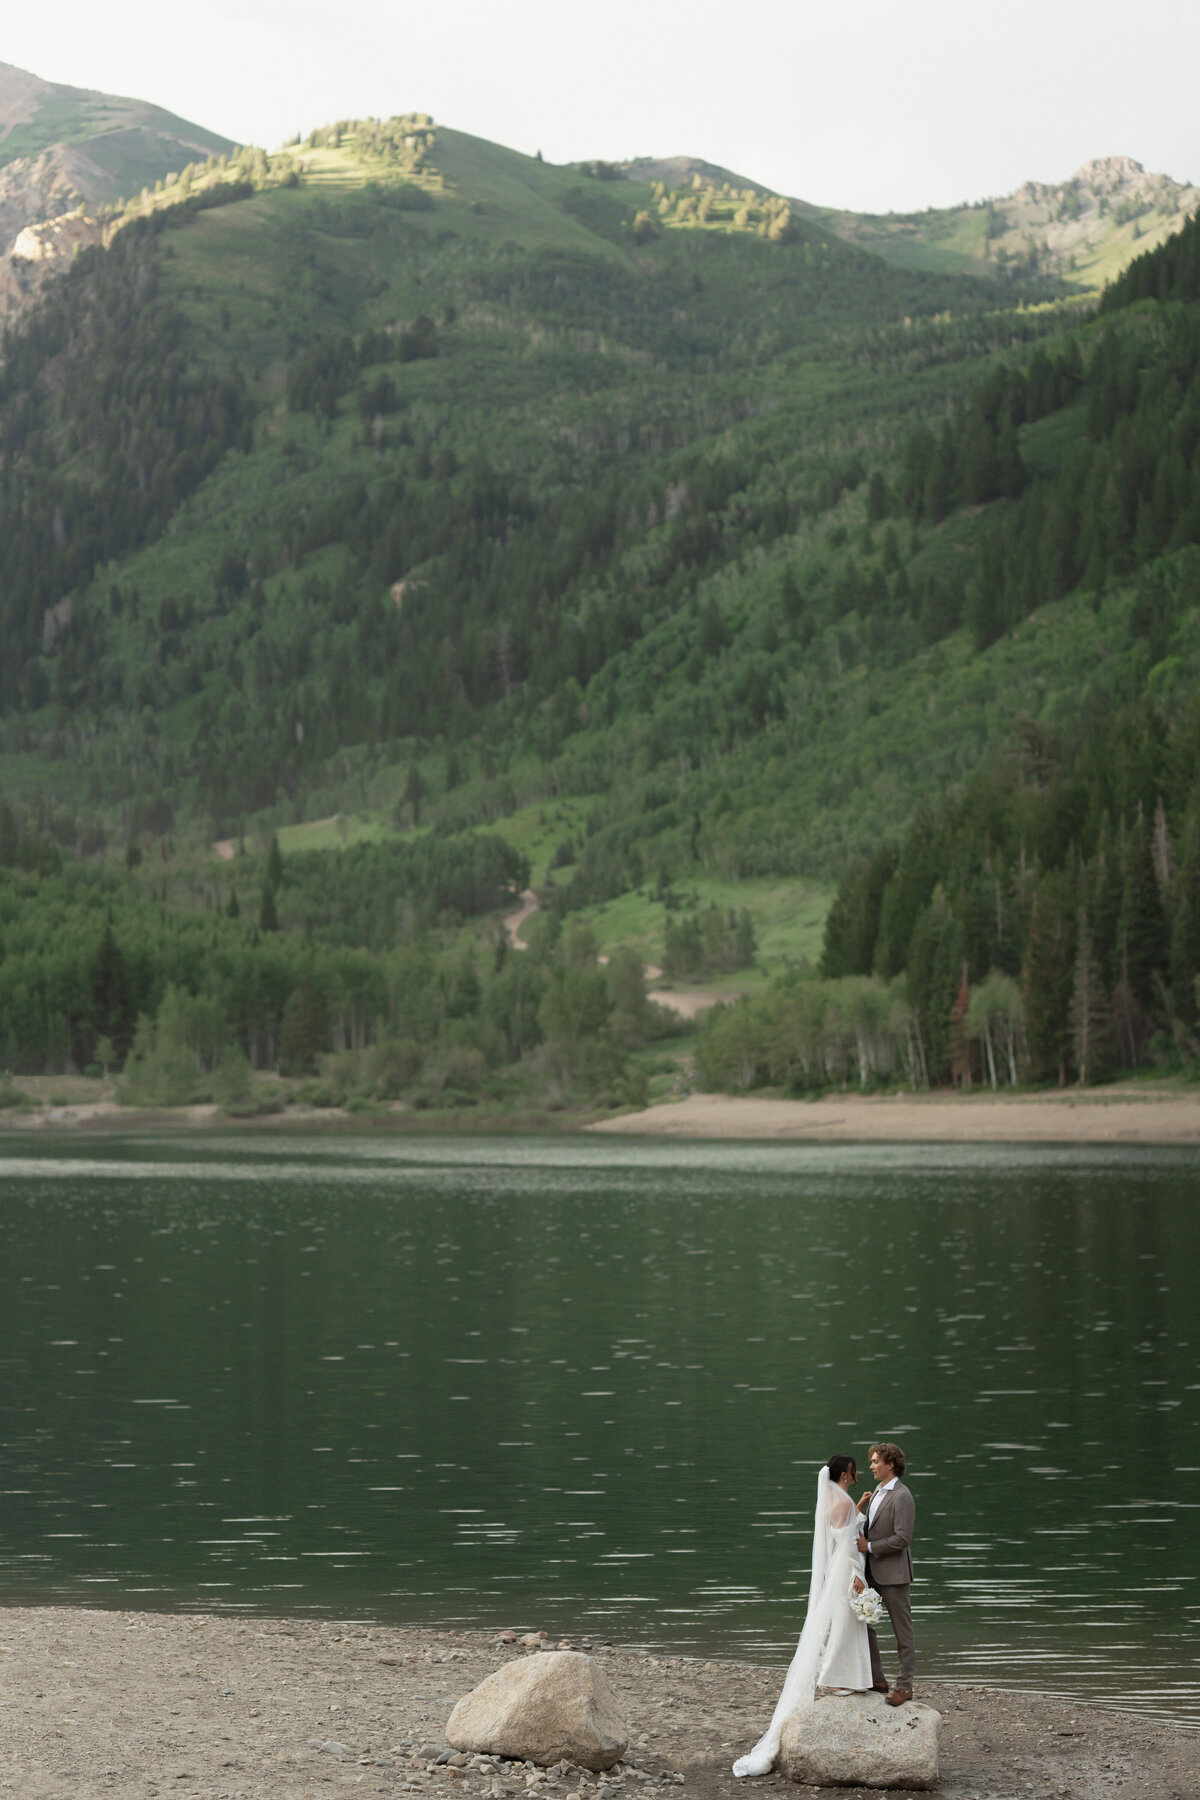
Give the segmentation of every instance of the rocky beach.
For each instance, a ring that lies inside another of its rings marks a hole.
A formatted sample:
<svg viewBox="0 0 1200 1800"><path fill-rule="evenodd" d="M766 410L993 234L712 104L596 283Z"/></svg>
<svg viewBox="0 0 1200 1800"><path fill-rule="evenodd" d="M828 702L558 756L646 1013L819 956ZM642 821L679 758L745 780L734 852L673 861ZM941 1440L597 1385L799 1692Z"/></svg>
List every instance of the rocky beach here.
<svg viewBox="0 0 1200 1800"><path fill-rule="evenodd" d="M365 1623L11 1606L0 1613L0 1791L25 1800L150 1800L170 1794L214 1800L346 1800L352 1797L472 1796L474 1800L610 1799L679 1791L698 1800L725 1800L764 1788L785 1793L792 1785L778 1775L738 1784L729 1765L755 1740L769 1716L781 1682L780 1669L650 1652L587 1638L501 1642L496 1633L389 1627ZM1021 1800L1030 1793L1065 1800L1195 1800L1200 1794L1196 1734L1157 1719L1099 1710L1082 1703L982 1687L919 1683L918 1699L942 1712L941 1777L935 1792L946 1800ZM541 1654L538 1644L587 1650L600 1665L630 1728L629 1748L616 1767L599 1774L561 1763L551 1768L447 1750L444 1726L456 1702L507 1660Z"/></svg>

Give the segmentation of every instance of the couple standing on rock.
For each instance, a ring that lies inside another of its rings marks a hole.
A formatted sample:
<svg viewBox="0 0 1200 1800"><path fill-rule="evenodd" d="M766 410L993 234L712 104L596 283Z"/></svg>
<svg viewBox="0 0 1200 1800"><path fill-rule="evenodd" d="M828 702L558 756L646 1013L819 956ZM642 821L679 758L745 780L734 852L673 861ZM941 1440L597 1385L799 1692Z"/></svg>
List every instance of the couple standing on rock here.
<svg viewBox="0 0 1200 1800"><path fill-rule="evenodd" d="M778 1757L784 1720L798 1707L812 1701L818 1684L837 1696L871 1690L886 1695L888 1705L899 1706L912 1698L916 1654L909 1595L912 1576L911 1544L915 1519L915 1500L901 1479L907 1466L902 1448L887 1442L872 1445L868 1463L877 1486L854 1503L848 1490L859 1480L853 1457L833 1455L819 1473L808 1611L799 1642L768 1730L751 1752L733 1764L736 1777L768 1773ZM891 1622L899 1651L900 1671L897 1686L889 1693L875 1631L855 1606L870 1589L875 1589Z"/></svg>

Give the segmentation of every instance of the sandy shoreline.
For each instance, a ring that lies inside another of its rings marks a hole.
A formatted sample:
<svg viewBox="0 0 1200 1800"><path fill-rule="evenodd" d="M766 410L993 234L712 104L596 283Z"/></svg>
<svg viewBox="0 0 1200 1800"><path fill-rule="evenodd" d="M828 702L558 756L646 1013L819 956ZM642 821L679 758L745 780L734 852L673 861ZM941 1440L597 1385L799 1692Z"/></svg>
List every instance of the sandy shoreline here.
<svg viewBox="0 0 1200 1800"><path fill-rule="evenodd" d="M351 1796L467 1795L476 1799L623 1800L632 1793L681 1792L698 1800L725 1800L789 1786L777 1775L749 1785L733 1781L730 1760L753 1742L769 1716L782 1677L779 1669L660 1655L571 1640L600 1659L632 1732L625 1762L607 1776L551 1775L509 1762L466 1768L431 1767L452 1704L504 1661L528 1652L499 1645L493 1634L382 1627L363 1623L15 1607L0 1610L0 1790L31 1800L150 1800L155 1795L188 1794L203 1800L350 1800ZM1090 1800L1121 1787L1124 1800L1197 1800L1196 1734L1158 1721L976 1686L926 1684L917 1696L943 1713L940 1795L946 1800L1005 1800L1029 1792Z"/></svg>
<svg viewBox="0 0 1200 1800"><path fill-rule="evenodd" d="M562 1111L488 1112L484 1106L467 1112L414 1112L400 1104L368 1114L293 1105L265 1115L231 1116L212 1103L153 1109L122 1107L109 1092L96 1099L85 1092L93 1083L38 1077L23 1079L38 1103L32 1109L0 1112L0 1134L165 1131L285 1132L414 1135L506 1134L555 1135L579 1131L674 1138L829 1142L1054 1143L1200 1145L1200 1089L1134 1084L1028 1093L846 1094L805 1101L763 1095L741 1096L701 1093L608 1118ZM70 1084L79 1090L56 1102L50 1094Z"/></svg>
<svg viewBox="0 0 1200 1800"><path fill-rule="evenodd" d="M600 1133L687 1138L857 1142L981 1142L1165 1144L1200 1145L1200 1095L1174 1090L1114 1088L1010 1096L991 1092L968 1095L849 1095L810 1101L703 1094L592 1124L588 1129Z"/></svg>

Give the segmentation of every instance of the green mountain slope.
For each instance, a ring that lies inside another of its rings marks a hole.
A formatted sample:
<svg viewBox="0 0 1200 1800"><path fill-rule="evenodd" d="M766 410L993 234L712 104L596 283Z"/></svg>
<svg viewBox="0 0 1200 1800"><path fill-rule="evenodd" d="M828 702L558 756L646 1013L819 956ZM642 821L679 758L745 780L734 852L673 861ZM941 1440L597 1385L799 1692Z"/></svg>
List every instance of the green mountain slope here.
<svg viewBox="0 0 1200 1800"><path fill-rule="evenodd" d="M967 608L977 644L999 640L975 663L1012 678L1031 657L1017 645L1034 627L1056 662L1082 685L1074 715L1019 715L1007 744L966 782L948 784L935 805L922 801L898 843L890 833L846 869L827 921L820 979L789 979L708 1024L699 1053L709 1081L743 1087L767 1080L806 1088L841 1080L1006 1085L1025 1080L1094 1082L1148 1062L1195 1073L1200 1063L1200 220L1136 262L1106 293L1098 326L1065 345L1054 362L1035 356L1025 376L999 370L944 427L940 447L921 433L911 441L902 492L911 517L944 519L991 465L991 483L1008 491L979 532ZM1025 424L1019 457L988 454L986 421L998 446L1016 422ZM1089 600L1095 626L1068 648L1060 635L1065 622L1084 623Z"/></svg>
<svg viewBox="0 0 1200 1800"><path fill-rule="evenodd" d="M3 401L9 519L2 543L5 733L11 791L60 792L80 812L208 819L222 837L256 814L280 824L358 804L391 821L418 766L429 816L468 824L549 792L618 793L636 816L596 893L642 868L651 839L671 861L698 855L724 874L836 874L847 852L902 816L940 777L973 767L1013 712L1074 705L1095 624L1081 616L1061 682L1033 666L967 729L931 725L927 755L896 762L956 689L954 633L968 623L980 648L1088 569L1090 550L1074 548L1048 591L1023 548L1005 572L996 525L1031 476L1050 475L1075 452L1075 413L1055 410L1058 361L1040 354L1069 324L1053 310L1004 312L984 284L895 271L794 218L772 239L776 211L662 212L650 191L542 163L414 119L324 130L270 161L255 151L130 207L110 250L86 257L9 351ZM1030 369L1031 391L1005 384L932 431L998 355ZM988 687L964 639L963 695Z"/></svg>
<svg viewBox="0 0 1200 1800"><path fill-rule="evenodd" d="M945 402L993 345L1038 339L1054 320L994 316L982 287L899 273L799 222L773 241L757 219L725 214L638 232L645 191L584 177L412 119L391 130L332 128L269 162L257 152L131 207L109 250L86 255L10 347L3 381L10 531L0 548L7 746L34 759L87 738L87 758L53 774L111 807L154 792L172 812L211 811L222 832L264 807L305 808L351 749L372 763L381 792L413 742L466 747L460 762L486 787L498 758L538 773L583 726L582 689L599 680L614 722L632 646L659 628L695 637L706 584L748 582L760 557L781 554L802 520L825 521L866 473L860 445ZM955 303L966 311L960 325L923 325Z"/></svg>
<svg viewBox="0 0 1200 1800"><path fill-rule="evenodd" d="M1199 524L1194 222L1128 274L1099 311L1006 305L1003 287L894 267L745 192L685 208L662 191L525 157L411 117L332 125L272 158L249 150L127 206L107 249L86 251L6 347L0 394L0 852L0 1023L23 1067L131 1048L134 1012L159 1015L132 1053L146 1094L185 1049L203 1073L232 1034L250 1060L308 1070L321 1049L352 1055L367 1084L479 1090L516 1067L557 1091L636 1095L626 1051L654 1036L630 942L659 951L675 973L746 980L769 922L772 958L809 953L821 885L900 836L931 798L968 782L1018 730L1063 741L1100 736L1121 706L1146 702L1168 738L1194 692L1200 654L1193 575ZM529 959L511 957L493 914L532 869L543 901ZM375 1035L397 1042L412 1020L400 1075L361 1061ZM874 942L835 979L872 982ZM345 849L300 852L306 825L320 827ZM778 924L785 893L805 916L790 937ZM59 970L45 932L57 917L65 945Z"/></svg>

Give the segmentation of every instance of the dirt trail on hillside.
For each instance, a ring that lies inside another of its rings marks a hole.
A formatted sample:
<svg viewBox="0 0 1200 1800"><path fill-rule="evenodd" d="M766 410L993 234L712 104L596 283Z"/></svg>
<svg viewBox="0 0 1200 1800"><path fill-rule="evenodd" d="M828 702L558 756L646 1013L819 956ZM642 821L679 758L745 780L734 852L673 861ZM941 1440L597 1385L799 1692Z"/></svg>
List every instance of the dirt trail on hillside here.
<svg viewBox="0 0 1200 1800"><path fill-rule="evenodd" d="M523 951L529 948L520 936L521 927L539 908L537 897L532 889L525 889L520 896L520 904L513 910L503 916L502 924L507 934L509 943L512 948Z"/></svg>

